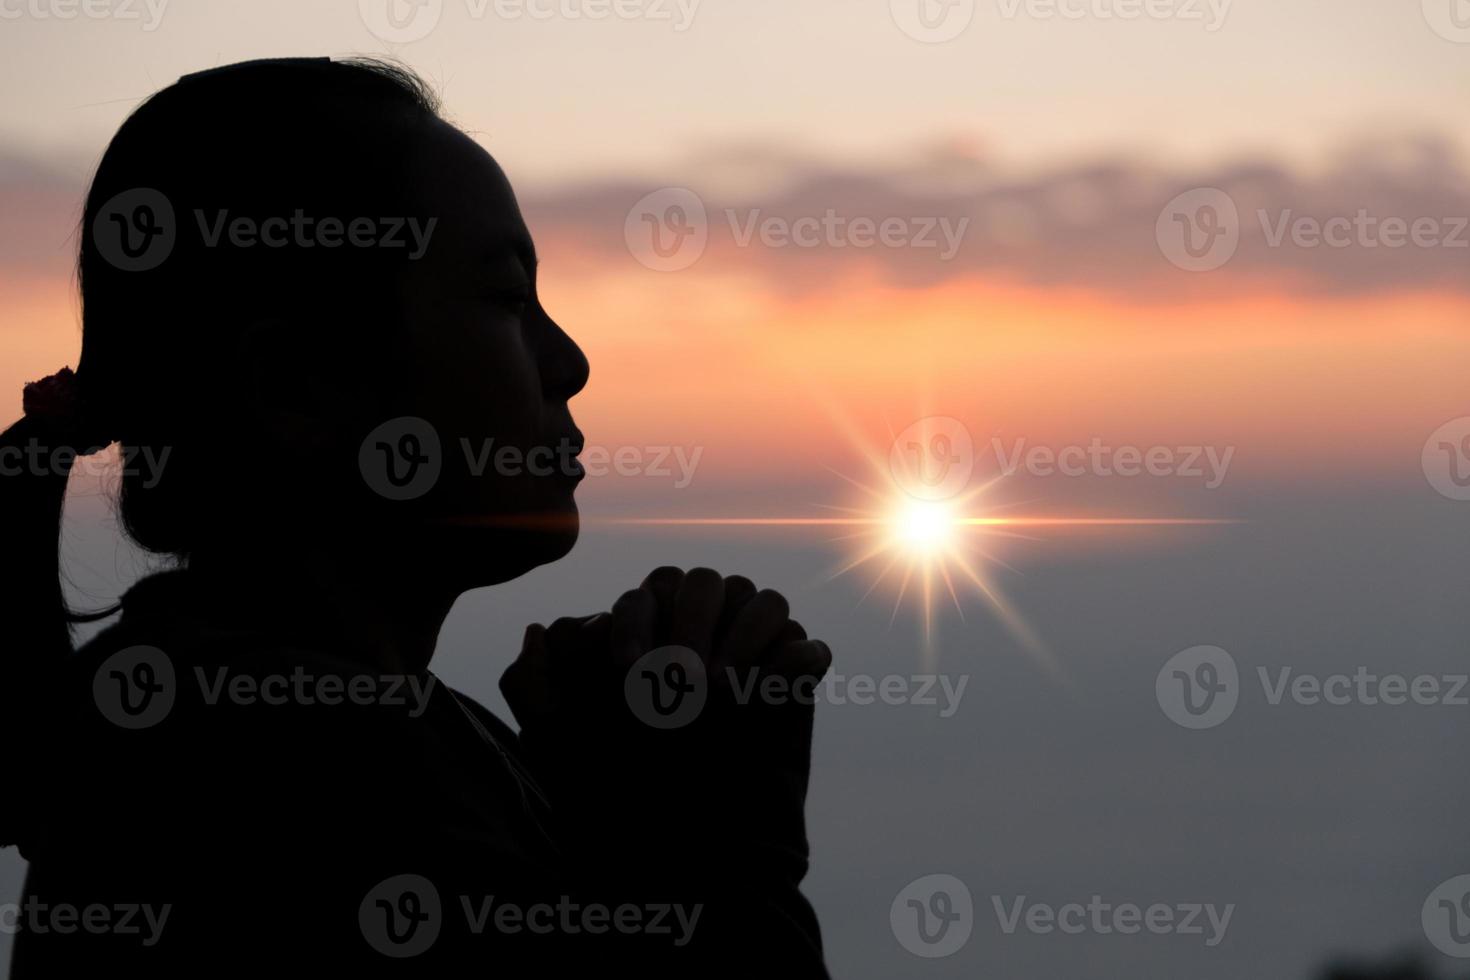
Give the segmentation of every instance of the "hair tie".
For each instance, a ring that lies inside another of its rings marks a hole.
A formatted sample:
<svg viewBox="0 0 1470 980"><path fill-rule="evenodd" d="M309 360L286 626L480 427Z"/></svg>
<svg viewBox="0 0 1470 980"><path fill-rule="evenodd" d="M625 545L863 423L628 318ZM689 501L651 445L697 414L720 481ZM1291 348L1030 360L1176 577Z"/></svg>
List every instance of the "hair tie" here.
<svg viewBox="0 0 1470 980"><path fill-rule="evenodd" d="M69 367L64 367L56 373L38 381L27 383L23 389L23 411L26 417L39 421L58 436L60 441L82 454L111 444L112 440L104 438L88 438L89 423L76 375Z"/></svg>

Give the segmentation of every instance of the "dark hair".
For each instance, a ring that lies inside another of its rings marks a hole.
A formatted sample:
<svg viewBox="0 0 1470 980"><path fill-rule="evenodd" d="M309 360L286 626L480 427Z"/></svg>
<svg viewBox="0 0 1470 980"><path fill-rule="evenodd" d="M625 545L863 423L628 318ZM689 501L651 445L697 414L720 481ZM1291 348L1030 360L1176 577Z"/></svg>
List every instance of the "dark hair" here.
<svg viewBox="0 0 1470 980"><path fill-rule="evenodd" d="M123 474L117 503L125 531L144 548L185 560L228 503L228 477L207 473L209 452L226 447L248 455L251 435L237 423L225 383L242 328L266 320L285 323L293 350L331 350L333 359L351 367L394 322L391 264L403 257L386 249L232 248L195 227L198 213L262 220L301 212L340 220L408 214L415 129L439 118L438 102L423 81L403 66L371 59L294 58L252 61L190 74L147 99L125 120L100 161L87 196L81 227L78 273L82 301L83 343L74 385L81 411L62 426L33 412L0 435L0 447L67 447L82 453L117 442L128 452L170 450L165 472ZM103 614L77 615L66 609L59 575L58 538L69 459L0 478L0 525L12 574L0 600L9 645L0 708L15 737L71 645L70 624ZM145 268L110 252L99 231L122 207L160 223L159 207L172 211L173 239L162 261ZM204 493L207 476L219 485Z"/></svg>

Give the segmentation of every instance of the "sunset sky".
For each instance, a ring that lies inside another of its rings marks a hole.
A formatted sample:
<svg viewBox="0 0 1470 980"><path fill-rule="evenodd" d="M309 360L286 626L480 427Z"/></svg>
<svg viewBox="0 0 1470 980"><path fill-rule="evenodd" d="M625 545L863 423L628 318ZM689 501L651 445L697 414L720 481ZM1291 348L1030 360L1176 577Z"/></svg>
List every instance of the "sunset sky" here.
<svg viewBox="0 0 1470 980"><path fill-rule="evenodd" d="M958 38L934 45L907 37L885 3L700 2L687 20L671 0L634 19L546 18L451 0L426 38L392 46L375 37L353 4L178 4L133 20L18 17L3 23L5 88L27 95L0 108L0 276L9 356L0 372L0 405L17 410L20 384L76 359L78 332L70 269L76 217L90 164L136 99L188 71L248 57L305 53L393 53L440 87L450 115L499 158L519 190L541 253L547 305L590 354L595 371L577 413L595 443L705 445L706 486L722 471L790 477L843 460L829 412L849 413L877 439L915 419L920 405L963 420L982 438L1235 444L1250 471L1282 478L1411 465L1426 434L1454 413L1470 358L1470 232L1441 247L1268 247L1265 233L1285 216L1440 217L1469 213L1463 151L1470 123L1452 92L1470 79L1466 48L1438 36L1415 5L1359 2L1236 3L1202 21L1048 17L983 3ZM1222 187L1240 204L1240 248L1223 268L1201 274L1174 267L1155 241L1155 218L1174 195L1199 187ZM668 186L692 188L707 206L708 248L690 268L664 273L640 266L624 239L624 220L640 197ZM743 236L758 220L822 216L831 208L843 219L950 219L953 248L889 247L785 246ZM717 375L668 367L718 362Z"/></svg>

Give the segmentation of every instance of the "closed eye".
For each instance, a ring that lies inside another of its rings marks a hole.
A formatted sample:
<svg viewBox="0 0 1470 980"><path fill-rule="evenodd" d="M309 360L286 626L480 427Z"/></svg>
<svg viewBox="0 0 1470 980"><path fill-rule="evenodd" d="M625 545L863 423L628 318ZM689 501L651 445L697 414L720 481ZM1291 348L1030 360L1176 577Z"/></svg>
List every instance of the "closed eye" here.
<svg viewBox="0 0 1470 980"><path fill-rule="evenodd" d="M529 283L522 283L509 287L501 287L485 291L483 298L487 301L501 307L516 316L523 314L533 297L533 291Z"/></svg>

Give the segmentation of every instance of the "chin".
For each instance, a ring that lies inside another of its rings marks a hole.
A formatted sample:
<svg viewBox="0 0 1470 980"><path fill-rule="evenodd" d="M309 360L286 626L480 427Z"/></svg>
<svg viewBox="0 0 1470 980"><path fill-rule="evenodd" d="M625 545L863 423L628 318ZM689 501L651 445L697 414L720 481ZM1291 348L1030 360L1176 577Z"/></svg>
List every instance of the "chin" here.
<svg viewBox="0 0 1470 980"><path fill-rule="evenodd" d="M569 497L565 506L527 518L514 521L514 526L496 528L490 531L491 540L478 541L473 555L467 556L471 562L478 556L478 561L484 565L487 552L496 556L489 564L495 581L505 581L562 558L572 551L580 535L580 514Z"/></svg>
<svg viewBox="0 0 1470 980"><path fill-rule="evenodd" d="M426 527L422 525L411 535L406 549L412 556L411 562L427 574L434 570L461 591L508 582L536 568L563 558L574 548L580 532L580 516L569 494L563 502L532 514L518 515L480 513L439 520Z"/></svg>

